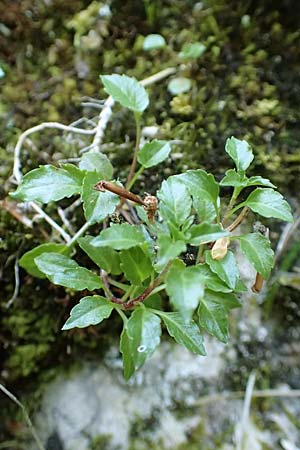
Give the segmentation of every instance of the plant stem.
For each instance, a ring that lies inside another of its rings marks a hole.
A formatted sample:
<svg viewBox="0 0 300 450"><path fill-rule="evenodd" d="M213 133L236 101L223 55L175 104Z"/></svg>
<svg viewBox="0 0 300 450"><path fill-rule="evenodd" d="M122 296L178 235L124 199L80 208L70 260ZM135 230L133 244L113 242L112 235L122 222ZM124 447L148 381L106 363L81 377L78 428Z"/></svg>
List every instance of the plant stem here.
<svg viewBox="0 0 300 450"><path fill-rule="evenodd" d="M226 229L226 230L231 232L235 230L237 228L247 215L249 211L249 209L246 205L241 212L231 225L229 225Z"/></svg>
<svg viewBox="0 0 300 450"><path fill-rule="evenodd" d="M71 247L72 248L75 244L79 237L81 237L85 232L91 225L91 223L90 222L86 222L76 233L72 238L67 244L67 247Z"/></svg>
<svg viewBox="0 0 300 450"><path fill-rule="evenodd" d="M45 450L45 448L42 443L32 423L26 408L25 407L12 393L1 384L0 385L0 390L6 395L16 404L21 408L26 422L32 435L36 442L37 446L39 450Z"/></svg>
<svg viewBox="0 0 300 450"><path fill-rule="evenodd" d="M196 260L195 264L197 265L197 263L198 265L203 254L204 246L202 245L200 245L198 249Z"/></svg>
<svg viewBox="0 0 300 450"><path fill-rule="evenodd" d="M228 218L232 215L234 205L240 192L241 192L241 188L237 186L235 186L232 195L226 210L224 217L222 221L222 224L224 224Z"/></svg>
<svg viewBox="0 0 300 450"><path fill-rule="evenodd" d="M130 182L131 183L128 183L127 189L130 190L135 183L139 176L141 175L145 168L144 166L141 166L138 170L134 175Z"/></svg>
<svg viewBox="0 0 300 450"><path fill-rule="evenodd" d="M129 173L127 180L126 187L128 190L128 187L134 175L137 159L140 144L141 136L141 128L140 117L141 117L139 113L134 113L136 128L136 140L135 144L134 153Z"/></svg>
<svg viewBox="0 0 300 450"><path fill-rule="evenodd" d="M121 317L123 321L123 322L125 326L128 320L126 316L120 307L116 306L115 307L115 308L118 313Z"/></svg>

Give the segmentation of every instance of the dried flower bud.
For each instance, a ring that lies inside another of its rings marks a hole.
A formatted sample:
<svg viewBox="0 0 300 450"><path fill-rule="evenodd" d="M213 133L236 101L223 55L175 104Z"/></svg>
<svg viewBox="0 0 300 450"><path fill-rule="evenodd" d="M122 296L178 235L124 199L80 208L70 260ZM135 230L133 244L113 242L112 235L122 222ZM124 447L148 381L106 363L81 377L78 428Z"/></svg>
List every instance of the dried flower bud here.
<svg viewBox="0 0 300 450"><path fill-rule="evenodd" d="M152 223L154 222L155 216L157 209L158 205L158 201L156 197L151 195L147 194L144 199L144 208L147 213L149 221Z"/></svg>
<svg viewBox="0 0 300 450"><path fill-rule="evenodd" d="M230 238L228 237L225 237L218 239L215 243L212 248L211 253L212 258L216 260L220 260L224 258L226 256L229 244L230 244Z"/></svg>

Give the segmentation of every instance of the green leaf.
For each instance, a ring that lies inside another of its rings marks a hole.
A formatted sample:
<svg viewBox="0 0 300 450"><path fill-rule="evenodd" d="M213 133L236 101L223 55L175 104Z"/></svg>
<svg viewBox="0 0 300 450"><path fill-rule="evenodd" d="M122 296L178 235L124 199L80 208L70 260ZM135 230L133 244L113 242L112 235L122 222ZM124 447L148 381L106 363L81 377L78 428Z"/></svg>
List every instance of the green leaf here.
<svg viewBox="0 0 300 450"><path fill-rule="evenodd" d="M57 201L63 198L68 197L81 192L81 185L78 178L78 172L75 176L68 171L63 169L57 168L51 165L45 165L31 171L25 175L16 191L9 195L14 198L24 201L38 201L43 203L47 203L51 201Z"/></svg>
<svg viewBox="0 0 300 450"><path fill-rule="evenodd" d="M121 267L127 280L129 280L131 284L136 285L141 285L151 274L153 269L152 268L151 260L140 247L133 247L126 250L121 251L120 255L121 263Z"/></svg>
<svg viewBox="0 0 300 450"><path fill-rule="evenodd" d="M194 42L196 43L188 43L184 45L180 53L179 52L179 57L183 59L196 59L200 57L206 50L206 46L203 44L199 42Z"/></svg>
<svg viewBox="0 0 300 450"><path fill-rule="evenodd" d="M187 92L191 89L192 84L191 79L184 77L176 77L171 80L168 84L168 90L173 96L178 95Z"/></svg>
<svg viewBox="0 0 300 450"><path fill-rule="evenodd" d="M239 278L239 271L236 260L232 252L228 251L225 257L221 260L214 260L211 255L211 251L205 251L205 260L208 265L212 271L218 275L220 279L226 283L231 289L234 289L236 285Z"/></svg>
<svg viewBox="0 0 300 450"><path fill-rule="evenodd" d="M293 218L291 212L290 206L284 199L282 195L272 189L266 188L257 188L249 195L245 202L238 205L235 210L243 206L248 206L250 209L264 217L272 217L280 219L289 222L293 222Z"/></svg>
<svg viewBox="0 0 300 450"><path fill-rule="evenodd" d="M131 377L134 374L135 370L134 362L131 350L131 345L130 339L128 334L127 323L125 326L125 323L120 337L120 351L122 355L123 362L124 378L128 381Z"/></svg>
<svg viewBox="0 0 300 450"><path fill-rule="evenodd" d="M197 266L186 267L182 261L178 260L173 262L173 264L166 277L166 290L170 298L170 300L175 309L180 312L184 319L190 319L195 309L197 308L199 301L204 296L205 278L201 276L201 272L199 271Z"/></svg>
<svg viewBox="0 0 300 450"><path fill-rule="evenodd" d="M159 271L170 261L175 258L183 252L186 251L186 247L185 242L181 241L174 241L170 236L159 234L157 242L158 247L157 260L155 268Z"/></svg>
<svg viewBox="0 0 300 450"><path fill-rule="evenodd" d="M207 222L203 222L200 224L194 225L189 229L188 233L188 237L187 239L189 244L196 246L210 242L214 241L222 237L230 236L230 232L223 229L220 225L216 224L211 224Z"/></svg>
<svg viewBox="0 0 300 450"><path fill-rule="evenodd" d="M207 264L200 264L198 265L197 266L198 270L202 277L205 277L205 282L207 289L209 289L218 292L228 293L232 291L232 289L227 286L218 276L218 275L213 272Z"/></svg>
<svg viewBox="0 0 300 450"><path fill-rule="evenodd" d="M109 317L113 309L113 305L109 303L107 299L101 296L96 295L94 296L88 296L81 299L79 304L76 305L71 311L69 319L67 320L62 329L63 330L68 330L76 327L79 328L83 328L92 325L96 325L100 323L105 319Z"/></svg>
<svg viewBox="0 0 300 450"><path fill-rule="evenodd" d="M143 305L133 312L127 323L127 332L128 338L127 342L132 360L134 365L134 369L138 370L153 353L160 342L161 329L160 320L157 316L148 310Z"/></svg>
<svg viewBox="0 0 300 450"><path fill-rule="evenodd" d="M218 301L216 301L217 297L215 296L206 295L201 301L198 310L199 321L199 325L222 342L227 344L228 340L228 312L227 308Z"/></svg>
<svg viewBox="0 0 300 450"><path fill-rule="evenodd" d="M270 246L270 241L266 237L259 233L251 233L234 237L240 241L241 249L244 254L254 267L257 272L261 274L264 279L267 279L274 264L274 253Z"/></svg>
<svg viewBox="0 0 300 450"><path fill-rule="evenodd" d="M185 346L187 349L194 353L205 356L206 354L202 336L198 327L194 321L190 321L186 322L182 317L180 313L174 312L168 313L161 311L155 312L161 317L165 324L167 328L168 332L175 340L178 343Z"/></svg>
<svg viewBox="0 0 300 450"><path fill-rule="evenodd" d="M145 89L135 78L124 75L113 74L113 75L100 76L101 80L105 86L105 90L115 101L119 102L122 106L127 108L135 112L143 112L147 107L149 103L148 95Z"/></svg>
<svg viewBox="0 0 300 450"><path fill-rule="evenodd" d="M145 244L145 238L143 233L140 227L132 225L126 224L113 224L108 228L102 231L98 237L94 238L91 242L93 246L98 247L110 247L116 250L121 250Z"/></svg>
<svg viewBox="0 0 300 450"><path fill-rule="evenodd" d="M171 146L170 146L169 142L160 140L154 140L151 142L147 143L139 150L138 155L138 162L146 168L149 168L159 164L167 158L171 150Z"/></svg>
<svg viewBox="0 0 300 450"><path fill-rule="evenodd" d="M225 150L234 161L236 165L238 171L246 171L252 161L254 157L251 146L247 142L243 140L239 140L232 136L232 137L226 140Z"/></svg>
<svg viewBox="0 0 300 450"><path fill-rule="evenodd" d="M53 253L44 253L34 259L39 270L46 275L49 280L53 283L80 291L86 289L90 290L99 289L102 287L102 283L100 279L97 275L85 268L81 267L73 260L64 255Z"/></svg>
<svg viewBox="0 0 300 450"><path fill-rule="evenodd" d="M22 255L21 259L19 261L19 265L23 268L30 274L36 277L41 278L47 278L38 268L34 260L36 257L42 254L51 252L56 253L63 253L67 255L71 254L71 249L67 247L67 246L63 244L53 243L46 243L38 246L29 251Z"/></svg>
<svg viewBox="0 0 300 450"><path fill-rule="evenodd" d="M270 180L267 179L260 176L253 176L248 179L247 180L247 186L251 186L258 185L264 186L272 188L276 188L276 186L271 183Z"/></svg>
<svg viewBox="0 0 300 450"><path fill-rule="evenodd" d="M235 169L231 169L227 171L225 177L221 180L220 185L223 186L228 186L239 187L243 188L252 186L256 185L260 185L268 187L276 187L267 179L259 176L255 176L248 178L246 177L244 173L237 173Z"/></svg>
<svg viewBox="0 0 300 450"><path fill-rule="evenodd" d="M106 155L102 153L98 153L91 151L84 154L81 159L79 163L79 169L90 172L97 172L98 178L98 182L100 179L109 180L113 177L113 167Z"/></svg>
<svg viewBox="0 0 300 450"><path fill-rule="evenodd" d="M201 169L196 170L190 170L183 174L177 176L185 185L188 189L193 199L193 205L197 213L201 219L209 221L212 217L217 215L219 204L219 186L212 175Z"/></svg>
<svg viewBox="0 0 300 450"><path fill-rule="evenodd" d="M84 212L86 220L90 223L94 223L103 221L108 215L113 213L116 207L119 203L119 197L115 194L108 191L102 192L98 191L94 189L95 184L99 181L99 175L95 172L87 172L87 173L84 179L82 191L82 196Z"/></svg>
<svg viewBox="0 0 300 450"><path fill-rule="evenodd" d="M92 245L91 242L94 238L93 236L86 236L78 239L78 243L81 248L90 258L98 267L104 270L108 273L113 273L111 274L117 275L121 273L119 253L111 248L107 247L101 247L101 249Z"/></svg>
<svg viewBox="0 0 300 450"><path fill-rule="evenodd" d="M225 177L221 180L220 184L221 186L225 186L242 187L243 188L247 186L247 177L242 173L237 173L235 169L231 169L227 171L226 170Z"/></svg>
<svg viewBox="0 0 300 450"><path fill-rule="evenodd" d="M149 35L145 37L143 44L143 50L148 51L149 51L162 48L166 46L166 42L164 38L164 37L159 34L149 34Z"/></svg>
<svg viewBox="0 0 300 450"><path fill-rule="evenodd" d="M63 164L61 165L61 169L62 169L69 173L70 176L76 181L79 186L82 186L83 181L85 174L85 172L81 170L76 166L74 164L68 163L67 164Z"/></svg>
<svg viewBox="0 0 300 450"><path fill-rule="evenodd" d="M161 215L167 222L171 222L178 227L183 224L188 218L190 216L192 203L191 197L186 187L180 180L177 176L171 176L166 180L162 182L161 188L157 195L160 200L159 207L159 211Z"/></svg>

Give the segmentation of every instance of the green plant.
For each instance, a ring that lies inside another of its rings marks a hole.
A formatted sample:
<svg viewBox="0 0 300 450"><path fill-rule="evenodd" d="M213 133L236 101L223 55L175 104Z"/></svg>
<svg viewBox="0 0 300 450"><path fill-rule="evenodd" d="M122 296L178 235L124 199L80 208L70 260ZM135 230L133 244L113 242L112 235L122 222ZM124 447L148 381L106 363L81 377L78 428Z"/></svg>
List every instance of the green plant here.
<svg viewBox="0 0 300 450"><path fill-rule="evenodd" d="M270 181L259 176L247 177L246 172L254 157L249 143L232 137L227 140L225 149L237 167L227 171L224 178L218 184L213 175L201 169L189 171L164 179L156 195L148 194L143 198L131 192L138 177L146 169L162 163L168 156L172 148L167 141L155 140L140 147L141 131L141 117L149 102L147 92L135 79L119 75L101 76L107 93L116 101L133 112L136 126L136 142L127 180L124 187L120 180L113 180L113 167L105 155L94 150L84 154L77 165L65 164L58 168L51 165L42 166L27 173L12 197L19 200L47 203L73 196L80 196L86 221L68 243L48 243L40 245L22 256L19 264L34 276L49 279L52 283L79 291L89 291L72 310L62 330L99 324L115 311L121 316L124 325L120 340L120 350L123 356L125 378L129 379L153 353L160 341L162 321L171 337L191 351L201 355L206 355L201 328L225 343L228 339L228 314L231 309L240 306L237 295L246 289L240 278L238 265L234 254L229 248L231 241L238 240L242 251L258 273L253 289L259 291L263 280L268 278L273 265L273 254L266 230L240 235L231 234L246 216L249 209L263 216L289 221L293 220L288 204ZM78 245L100 269L100 274L79 265L71 256L75 254ZM220 187L233 187L231 199L226 207L226 199L221 201L219 195ZM86 235L87 229L98 223L105 223L103 230L96 236ZM110 223L115 210L121 213L128 223ZM256 186L244 200L236 204L242 190ZM166 312L161 305L167 296L174 312ZM196 256L185 261L186 253ZM237 217L229 224L230 218L237 212Z"/></svg>

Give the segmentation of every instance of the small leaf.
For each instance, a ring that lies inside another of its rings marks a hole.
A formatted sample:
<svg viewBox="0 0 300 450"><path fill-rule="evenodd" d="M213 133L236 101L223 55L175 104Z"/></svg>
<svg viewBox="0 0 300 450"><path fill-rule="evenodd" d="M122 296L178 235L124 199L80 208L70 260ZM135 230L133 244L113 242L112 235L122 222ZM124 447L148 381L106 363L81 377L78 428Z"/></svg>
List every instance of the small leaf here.
<svg viewBox="0 0 300 450"><path fill-rule="evenodd" d="M65 164L63 164L61 165L61 169L62 169L69 173L70 176L76 181L79 186L82 186L83 181L85 174L86 173L73 164L69 163Z"/></svg>
<svg viewBox="0 0 300 450"><path fill-rule="evenodd" d="M168 90L173 96L178 95L187 92L191 89L192 83L190 79L185 77L176 77L171 80L168 84Z"/></svg>
<svg viewBox="0 0 300 450"><path fill-rule="evenodd" d="M130 339L128 334L127 325L128 324L124 325L120 338L120 351L122 355L123 363L124 377L127 382L135 372L135 368L130 344L131 344Z"/></svg>
<svg viewBox="0 0 300 450"><path fill-rule="evenodd" d="M211 296L206 294L202 300L201 298L200 304L198 310L199 321L199 325L222 342L227 344L228 340L228 311L222 303L216 300L217 296Z"/></svg>
<svg viewBox="0 0 300 450"><path fill-rule="evenodd" d="M21 183L15 192L11 193L11 197L19 199L23 201L38 201L43 203L47 203L51 201L57 201L63 198L68 197L81 192L81 185L79 182L77 171L75 176L68 171L63 169L57 168L51 165L45 165L31 171L26 174Z"/></svg>
<svg viewBox="0 0 300 450"><path fill-rule="evenodd" d="M225 150L234 161L236 165L238 171L246 171L252 161L254 157L251 146L247 142L243 140L239 140L232 136L232 137L226 140Z"/></svg>
<svg viewBox="0 0 300 450"><path fill-rule="evenodd" d="M164 37L159 34L149 34L149 35L145 37L143 44L143 50L148 51L149 51L162 48L166 46L166 42L164 38Z"/></svg>
<svg viewBox="0 0 300 450"><path fill-rule="evenodd" d="M160 311L156 313L161 317L165 324L167 328L168 332L175 340L178 343L185 346L189 350L194 353L205 356L206 354L202 336L198 327L194 321L190 321L186 322L182 317L180 313L174 312L168 313Z"/></svg>
<svg viewBox="0 0 300 450"><path fill-rule="evenodd" d="M100 179L109 180L112 178L113 172L113 167L110 162L106 155L102 153L98 153L91 151L84 154L81 159L79 163L79 169L90 172L97 172L98 178L98 182Z"/></svg>
<svg viewBox="0 0 300 450"><path fill-rule="evenodd" d="M79 238L78 241L80 247L90 258L98 267L104 270L108 273L113 273L111 274L117 275L121 273L120 262L120 258L118 252L117 252L111 248L107 247L101 247L101 249L92 245L91 242L94 238L93 236L84 236L86 237Z"/></svg>
<svg viewBox="0 0 300 450"><path fill-rule="evenodd" d="M171 150L171 145L166 141L158 140L154 140L151 142L147 143L139 150L138 155L138 162L146 168L149 168L159 164L163 161L168 157Z"/></svg>
<svg viewBox="0 0 300 450"><path fill-rule="evenodd" d="M189 229L188 233L188 241L191 245L198 246L202 244L208 243L230 235L228 231L222 229L221 225L215 224L211 224L207 222L203 222L200 224L194 225Z"/></svg>
<svg viewBox="0 0 300 450"><path fill-rule="evenodd" d="M271 183L270 180L267 179L260 176L253 176L248 179L247 180L247 186L261 185L264 186L272 188L276 188L276 186Z"/></svg>
<svg viewBox="0 0 300 450"><path fill-rule="evenodd" d="M197 266L186 267L182 261L178 260L173 262L173 264L166 277L166 290L170 298L172 304L181 314L185 319L189 319L192 317L193 311L198 307L199 301L204 295L205 278L201 276L201 271L199 271Z"/></svg>
<svg viewBox="0 0 300 450"><path fill-rule="evenodd" d="M201 169L196 170L189 170L185 173L177 176L185 185L188 189L193 199L193 205L197 213L202 220L207 220L207 221L216 216L218 210L219 198L219 186L212 175Z"/></svg>
<svg viewBox="0 0 300 450"><path fill-rule="evenodd" d="M81 267L73 260L64 255L53 253L44 253L34 259L39 270L46 275L49 280L53 283L80 291L86 289L90 290L99 289L102 287L102 283L100 279L97 275L85 268Z"/></svg>
<svg viewBox="0 0 300 450"><path fill-rule="evenodd" d="M112 75L100 76L101 80L105 86L105 90L115 101L119 102L122 106L127 108L135 112L143 112L147 107L149 103L148 95L144 87L134 78L123 75L114 74Z"/></svg>
<svg viewBox="0 0 300 450"><path fill-rule="evenodd" d="M155 267L158 271L162 269L168 262L175 258L183 252L186 251L186 247L185 242L181 241L174 241L170 236L166 235L160 234L157 241L158 248L157 261Z"/></svg>
<svg viewBox="0 0 300 450"><path fill-rule="evenodd" d="M79 304L76 305L71 311L69 319L67 320L62 329L63 330L68 330L76 327L79 328L83 328L92 325L96 325L100 323L105 319L109 317L113 309L113 305L109 303L107 299L103 297L95 295L96 296L88 296L81 299Z"/></svg>
<svg viewBox="0 0 300 450"><path fill-rule="evenodd" d="M238 205L236 209L243 206L248 206L250 209L264 217L272 217L280 219L289 222L293 222L293 218L291 212L290 206L284 199L282 195L272 189L266 188L257 188L250 194L246 201Z"/></svg>
<svg viewBox="0 0 300 450"><path fill-rule="evenodd" d="M41 278L47 278L38 268L34 260L36 257L44 253L54 252L55 253L63 253L67 255L71 254L71 249L67 247L67 246L63 244L53 243L46 243L38 246L29 251L22 255L21 259L19 261L19 265L23 268L30 274L36 277Z"/></svg>
<svg viewBox="0 0 300 450"><path fill-rule="evenodd" d="M198 265L197 266L198 270L201 275L201 276L205 278L205 282L207 289L214 290L212 291L227 293L232 291L232 289L227 286L218 276L218 275L211 271L210 267L206 264L200 264Z"/></svg>
<svg viewBox="0 0 300 450"><path fill-rule="evenodd" d="M254 267L257 272L261 274L264 279L267 279L274 264L274 253L270 246L270 241L266 237L259 233L251 233L234 237L240 241L241 249L244 254Z"/></svg>
<svg viewBox="0 0 300 450"><path fill-rule="evenodd" d="M151 261L148 255L147 256L140 247L133 247L126 250L121 251L120 256L121 263L121 267L127 280L129 280L131 284L136 285L140 285L151 275L152 271L152 266Z"/></svg>
<svg viewBox="0 0 300 450"><path fill-rule="evenodd" d="M247 186L247 177L242 173L237 173L235 169L231 169L226 171L225 177L221 180L220 184L221 186L225 186L242 187L243 188Z"/></svg>
<svg viewBox="0 0 300 450"><path fill-rule="evenodd" d="M206 46L203 44L199 42L194 42L196 43L188 43L184 45L180 53L179 52L179 57L183 59L196 59L200 57L206 50Z"/></svg>
<svg viewBox="0 0 300 450"><path fill-rule="evenodd" d="M167 223L170 222L178 227L183 224L188 218L190 216L192 203L191 197L186 187L180 180L177 176L171 176L166 180L162 182L161 188L157 195L160 200L159 207L159 211L161 215L166 221Z"/></svg>
<svg viewBox="0 0 300 450"><path fill-rule="evenodd" d="M131 357L134 364L134 369L138 370L153 353L160 342L161 329L160 320L157 316L142 306L136 309L132 314L127 323L127 332L128 338L127 343L129 347Z"/></svg>
<svg viewBox="0 0 300 450"><path fill-rule="evenodd" d="M116 250L121 250L145 244L145 239L144 235L139 226L137 226L126 224L113 224L108 228L102 231L98 237L94 238L91 242L92 245L96 247L110 247Z"/></svg>
<svg viewBox="0 0 300 450"><path fill-rule="evenodd" d="M119 203L119 196L108 191L102 192L94 189L95 184L99 181L99 175L95 172L87 172L87 173L84 179L82 191L82 196L84 212L86 220L90 223L94 223L103 221L106 217L114 212L116 207Z"/></svg>
<svg viewBox="0 0 300 450"><path fill-rule="evenodd" d="M205 251L205 260L208 265L212 271L218 275L220 279L226 283L231 289L234 289L239 278L239 271L236 260L232 252L228 251L225 257L221 260L214 260L211 255L211 251Z"/></svg>

